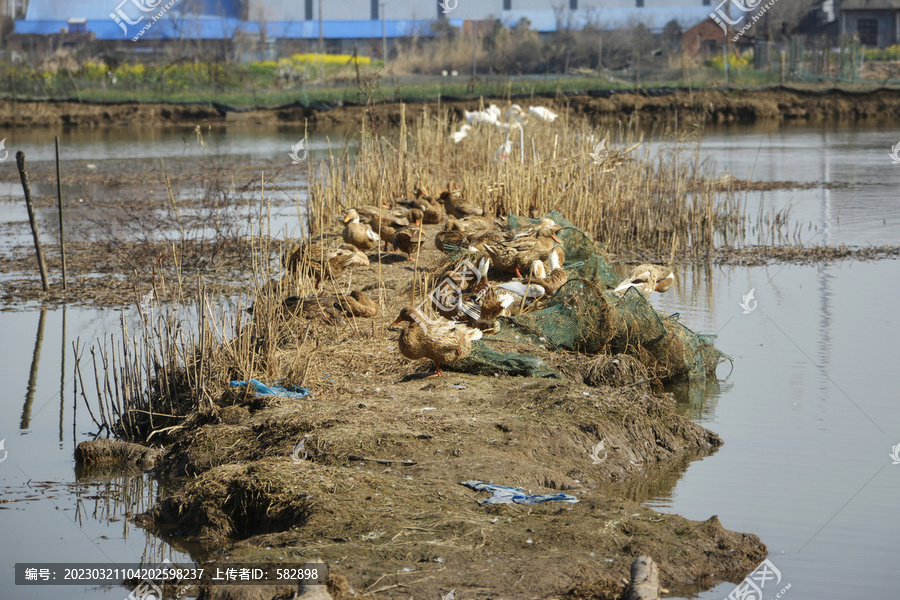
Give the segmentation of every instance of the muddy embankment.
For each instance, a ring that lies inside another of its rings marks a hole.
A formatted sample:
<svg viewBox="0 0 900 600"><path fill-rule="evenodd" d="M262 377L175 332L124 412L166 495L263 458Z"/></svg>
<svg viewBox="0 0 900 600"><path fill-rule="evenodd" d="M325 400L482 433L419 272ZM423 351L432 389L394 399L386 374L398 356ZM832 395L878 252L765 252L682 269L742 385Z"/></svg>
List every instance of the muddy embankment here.
<svg viewBox="0 0 900 600"><path fill-rule="evenodd" d="M312 391L306 398L255 397L232 386L208 395L198 408L149 440L163 451L152 453L156 475L172 483L166 496L135 521L183 551L221 563L327 563L331 576L328 590L334 600L355 598L440 599L453 589L460 600L556 598L611 600L622 597L632 561L646 554L659 564L661 586L685 595L724 580L739 581L768 555L758 536L727 530L714 514L701 521L656 512L641 502L670 493L691 462L714 453L723 442L717 435L677 413L675 399L640 373L594 368L626 363L606 355L591 356L496 340L502 351L533 352L565 378L508 377L502 371L480 376L446 370L444 378L427 379L434 366L428 361L409 362L398 354L397 333L387 329L408 299L414 266L404 257L383 254L380 268L358 269L352 283L373 296L383 292L385 306L374 319L332 324L296 317L283 325L298 341L282 345L269 360ZM460 484L468 480L518 487L531 494L572 494L579 502L481 505L490 495ZM204 590L203 599L266 600L291 597L288 587L220 586ZM149 455L144 449L103 447L80 450L82 460L131 462ZM442 255L431 245L421 251L421 264L436 264ZM430 239L440 228L429 224L424 234Z"/></svg>
<svg viewBox="0 0 900 600"><path fill-rule="evenodd" d="M541 103L599 120L625 118L633 115L653 119L668 119L677 114L682 118L692 118L706 122L752 122L764 120L833 120L888 119L900 117L900 91L889 90L855 93L837 90L820 92L780 89L753 91L681 91L657 95L618 93L603 97L586 94L538 99ZM332 126L358 123L368 107L356 105L305 107L300 105L260 110L235 111L221 105L199 104L182 105L154 103L95 104L74 102L4 101L0 106L0 126L8 128L39 126L103 127L108 126L159 126L188 124L241 123L260 125L309 123L313 125ZM378 114L392 124L400 121L400 103L379 104ZM459 111L477 106L478 100L440 102L442 106ZM417 111L407 111L408 119L412 120ZM425 102L435 107L437 102Z"/></svg>
<svg viewBox="0 0 900 600"><path fill-rule="evenodd" d="M714 515L702 522L656 512L639 503L651 495L670 492L690 462L715 451L722 442L718 436L676 414L671 396L649 394L647 389L592 388L578 382L449 374L435 381L354 370L308 400L254 399L235 394L223 396L206 416L194 419L174 437L156 469L165 478L187 478L183 488L137 519L140 525L160 531L174 546L197 541L216 554L216 562L326 562L331 574L330 594L337 600L359 597L364 591L381 598L440 598L456 588L456 598L620 598L633 560L640 555L651 555L660 567L662 585L673 591L709 586L723 579L737 581L766 557L766 548L755 535L727 531ZM489 496L459 484L472 479L513 486L539 494L563 492L578 497L579 503L479 506ZM283 596L290 590L252 587L208 588L207 598L260 600ZM306 437L302 453L292 448Z"/></svg>

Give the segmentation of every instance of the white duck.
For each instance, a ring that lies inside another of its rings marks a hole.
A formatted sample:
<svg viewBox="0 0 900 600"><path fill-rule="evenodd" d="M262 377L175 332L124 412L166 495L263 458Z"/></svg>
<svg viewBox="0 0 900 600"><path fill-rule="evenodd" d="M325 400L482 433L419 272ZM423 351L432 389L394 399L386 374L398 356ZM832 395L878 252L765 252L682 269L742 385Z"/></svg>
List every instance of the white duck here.
<svg viewBox="0 0 900 600"><path fill-rule="evenodd" d="M470 125L489 124L494 124L498 121L498 117L493 112L487 111L471 111L464 110L464 115L465 119Z"/></svg>
<svg viewBox="0 0 900 600"><path fill-rule="evenodd" d="M505 160L509 158L511 154L512 150L512 144L511 140L507 139L504 143L500 145L495 156L495 160Z"/></svg>
<svg viewBox="0 0 900 600"><path fill-rule="evenodd" d="M523 122L527 117L525 111L517 104L512 104L505 114L505 120L508 121Z"/></svg>
<svg viewBox="0 0 900 600"><path fill-rule="evenodd" d="M529 108L529 115L534 117L542 121L547 122L551 122L559 116L557 114L544 107L537 106L533 106Z"/></svg>
<svg viewBox="0 0 900 600"><path fill-rule="evenodd" d="M523 304L527 306L547 294L546 289L540 285L536 284L528 284L522 281L511 281L496 285L497 294L503 309L503 314L508 315L518 311Z"/></svg>
<svg viewBox="0 0 900 600"><path fill-rule="evenodd" d="M499 131L504 132L509 132L523 129L520 122L515 122L509 123L499 121L495 124Z"/></svg>
<svg viewBox="0 0 900 600"><path fill-rule="evenodd" d="M496 105L492 103L488 108L487 111L494 115L498 121L501 118L502 114L501 109Z"/></svg>
<svg viewBox="0 0 900 600"><path fill-rule="evenodd" d="M552 295L554 293L567 282L567 274L561 265L561 259L562 251L559 246L550 251L549 258L551 271L548 276L543 261L536 260L532 265L531 273L532 277L531 281L538 284L545 289L547 293Z"/></svg>
<svg viewBox="0 0 900 600"><path fill-rule="evenodd" d="M467 137L472 128L470 124L462 124L459 130L451 134L451 140L455 143L459 143L466 137Z"/></svg>

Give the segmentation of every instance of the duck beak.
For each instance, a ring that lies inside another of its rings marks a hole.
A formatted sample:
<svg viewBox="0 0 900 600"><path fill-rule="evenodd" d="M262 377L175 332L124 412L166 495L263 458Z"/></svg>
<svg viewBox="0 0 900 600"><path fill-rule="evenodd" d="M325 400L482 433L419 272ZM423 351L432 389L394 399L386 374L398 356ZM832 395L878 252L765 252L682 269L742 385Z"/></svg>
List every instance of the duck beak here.
<svg viewBox="0 0 900 600"><path fill-rule="evenodd" d="M552 234L551 235L552 239L556 242L561 245L563 244L555 234L556 233Z"/></svg>
<svg viewBox="0 0 900 600"><path fill-rule="evenodd" d="M395 330L395 327L401 323L402 319L398 317L397 319L388 326L388 330Z"/></svg>
<svg viewBox="0 0 900 600"><path fill-rule="evenodd" d="M350 215L346 215L343 221L344 223L348 223L351 219Z"/></svg>

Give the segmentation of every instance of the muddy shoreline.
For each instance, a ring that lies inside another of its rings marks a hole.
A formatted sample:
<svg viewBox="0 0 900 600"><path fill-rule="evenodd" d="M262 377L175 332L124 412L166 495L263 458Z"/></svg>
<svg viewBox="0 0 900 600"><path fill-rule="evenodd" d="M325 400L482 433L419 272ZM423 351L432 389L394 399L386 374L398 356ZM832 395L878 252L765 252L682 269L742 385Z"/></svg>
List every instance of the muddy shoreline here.
<svg viewBox="0 0 900 600"><path fill-rule="evenodd" d="M838 90L819 92L783 88L752 91L677 91L655 95L628 93L615 93L607 97L589 94L565 95L553 98L535 98L543 104L599 121L620 119L635 116L653 120L667 120L675 117L709 123L770 121L889 120L900 118L900 91L887 89L857 93ZM184 104L136 103L98 104L58 101L5 100L0 107L0 126L8 128L35 127L95 127L160 126L208 124L288 125L335 126L358 124L371 108L364 105L321 106L309 107L297 105L267 109L235 110L216 104ZM400 103L380 103L373 105L379 119L396 125L401 119ZM477 107L479 100L442 100L439 105L457 112ZM416 101L408 106L437 109L438 101ZM419 110L406 110L406 118L412 124Z"/></svg>
<svg viewBox="0 0 900 600"><path fill-rule="evenodd" d="M653 511L639 504L651 493L673 486L691 461L713 453L722 443L718 436L676 414L672 396L655 394L645 387L627 390L591 387L578 382L503 377L499 379L452 373L435 382L416 374L400 378L357 373L333 386L318 386L312 399L263 401L234 394L222 397L206 418L174 436L156 470L161 476L183 478L184 487L136 520L175 544L202 543L218 562L327 562L333 580L328 592L337 600L365 593L384 598L439 598L455 588L462 598L617 598L623 593L631 562L641 554L651 555L660 566L663 584L674 593L727 580L737 581L766 557L766 548L755 535L727 531L714 515L702 522ZM564 493L577 496L579 503L481 506L487 495L459 484L474 479L516 486L533 493ZM273 598L279 591L242 589L242 598ZM206 598L234 598L235 588L211 588ZM306 436L302 461L292 458L292 444ZM599 439L606 443L598 463L588 455Z"/></svg>
<svg viewBox="0 0 900 600"><path fill-rule="evenodd" d="M701 522L656 512L640 503L671 490L692 461L713 454L723 443L719 436L678 413L674 396L643 377L610 385L590 376L592 364L612 357L542 350L536 354L565 377L561 380L460 373L447 366L445 378L427 379L434 366L428 361L409 362L397 352L397 334L386 329L408 298L413 263L398 255L370 253L370 260L382 266L353 272L354 286L382 299L383 307L377 318L335 325L299 320L292 326L298 341L279 350L270 360L312 391L303 399L254 397L235 387L209 394L196 411L177 420L150 441L161 450L153 471L174 491L134 521L184 551L203 547L203 557L219 563L327 562L330 574L329 593L334 600L354 598L439 598L456 588L456 598L587 598L611 600L622 596L633 559L648 554L659 564L662 584L673 593L687 594L724 580L738 582L768 555L758 536L727 530L713 514ZM489 495L459 485L468 479L518 487L535 494L565 493L579 498L576 504L553 502L537 505L480 505ZM227 587L205 589L203 598L255 600L289 597L289 588ZM443 256L431 245L422 250L419 268L430 268ZM440 226L428 225L424 234L430 239ZM506 343L502 350L518 350L518 344ZM303 452L293 449L304 438Z"/></svg>

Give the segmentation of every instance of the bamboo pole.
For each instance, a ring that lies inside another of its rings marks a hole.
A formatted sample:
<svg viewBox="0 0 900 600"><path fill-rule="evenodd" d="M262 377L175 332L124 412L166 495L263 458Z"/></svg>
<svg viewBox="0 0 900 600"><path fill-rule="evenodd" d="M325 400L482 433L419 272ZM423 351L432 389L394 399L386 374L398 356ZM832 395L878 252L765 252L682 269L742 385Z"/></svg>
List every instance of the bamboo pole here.
<svg viewBox="0 0 900 600"><path fill-rule="evenodd" d="M16 155L17 165L25 197L27 210L34 241L41 276L43 291L49 291L49 287L46 268L40 241L38 228L32 198L30 184L28 175L25 165L25 153L19 150Z"/></svg>
<svg viewBox="0 0 900 600"><path fill-rule="evenodd" d="M67 266L65 248L64 225L64 217L61 187L60 162L60 152L59 137L55 136L55 152L56 168L57 188L58 202L60 246L63 283L63 289L67 292Z"/></svg>

